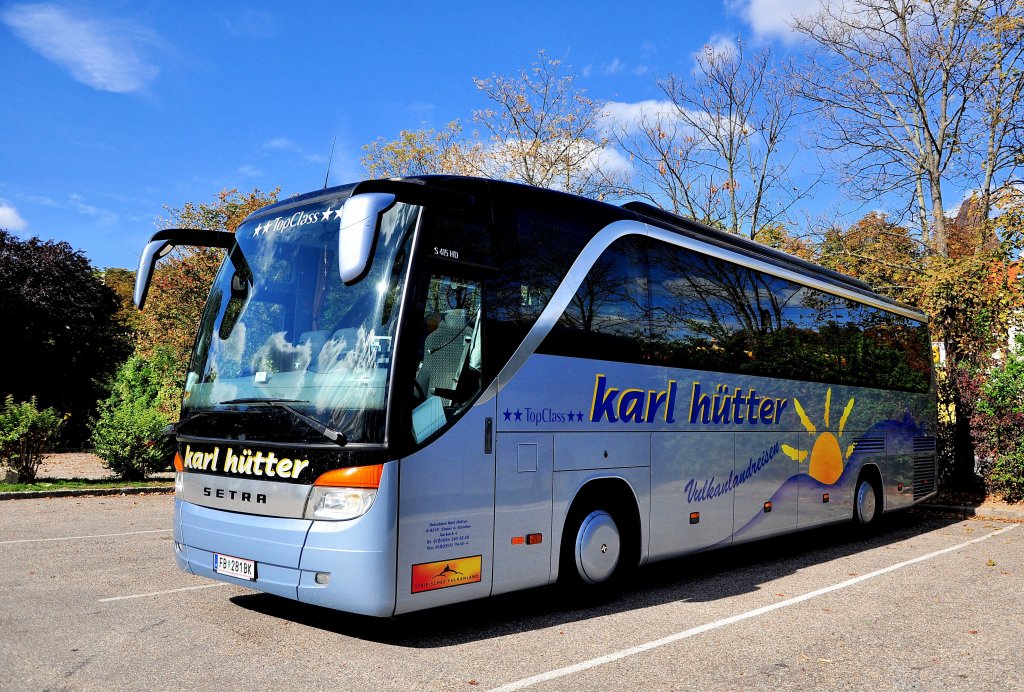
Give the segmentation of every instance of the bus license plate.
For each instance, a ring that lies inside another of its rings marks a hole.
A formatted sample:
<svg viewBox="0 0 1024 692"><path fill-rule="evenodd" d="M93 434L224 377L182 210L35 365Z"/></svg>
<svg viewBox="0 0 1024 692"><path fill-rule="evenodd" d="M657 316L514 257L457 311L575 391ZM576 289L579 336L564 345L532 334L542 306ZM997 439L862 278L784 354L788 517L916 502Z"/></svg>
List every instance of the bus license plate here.
<svg viewBox="0 0 1024 692"><path fill-rule="evenodd" d="M252 581L256 581L256 563L251 560L215 553L214 556L214 571L220 574L223 574L246 580Z"/></svg>

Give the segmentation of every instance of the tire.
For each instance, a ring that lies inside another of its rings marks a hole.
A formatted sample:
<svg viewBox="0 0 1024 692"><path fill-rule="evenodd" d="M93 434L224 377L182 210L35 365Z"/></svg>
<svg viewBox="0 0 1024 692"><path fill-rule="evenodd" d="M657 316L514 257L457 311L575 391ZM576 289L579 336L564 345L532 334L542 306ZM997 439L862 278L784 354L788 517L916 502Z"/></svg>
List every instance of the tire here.
<svg viewBox="0 0 1024 692"><path fill-rule="evenodd" d="M620 583L622 576L628 570L630 537L626 534L630 529L617 510L604 503L586 502L573 508L565 524L560 555L559 581L578 595L593 596L604 596Z"/></svg>
<svg viewBox="0 0 1024 692"><path fill-rule="evenodd" d="M866 531L875 529L879 525L882 514L882 504L881 491L877 480L871 476L861 476L858 481L854 497L853 519L858 528Z"/></svg>

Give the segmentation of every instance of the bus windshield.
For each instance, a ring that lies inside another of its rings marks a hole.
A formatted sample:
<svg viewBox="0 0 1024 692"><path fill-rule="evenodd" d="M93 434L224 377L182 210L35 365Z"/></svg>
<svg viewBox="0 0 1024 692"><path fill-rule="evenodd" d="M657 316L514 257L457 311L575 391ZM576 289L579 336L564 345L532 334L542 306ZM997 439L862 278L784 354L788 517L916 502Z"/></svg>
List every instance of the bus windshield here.
<svg viewBox="0 0 1024 692"><path fill-rule="evenodd" d="M385 416L392 346L418 207L398 203L384 214L369 270L362 279L347 287L340 278L338 257L340 213L345 197L336 195L256 217L236 231L237 245L227 255L212 288L199 330L187 378L181 425L193 419L217 435L253 440L287 439L294 431L267 424L266 415L281 421L281 409L291 409L342 435L346 442L383 443L385 438ZM215 425L208 414L247 411L252 415L231 420L251 420L251 425ZM200 428L186 433L207 436ZM283 406L266 406L262 403L287 403Z"/></svg>

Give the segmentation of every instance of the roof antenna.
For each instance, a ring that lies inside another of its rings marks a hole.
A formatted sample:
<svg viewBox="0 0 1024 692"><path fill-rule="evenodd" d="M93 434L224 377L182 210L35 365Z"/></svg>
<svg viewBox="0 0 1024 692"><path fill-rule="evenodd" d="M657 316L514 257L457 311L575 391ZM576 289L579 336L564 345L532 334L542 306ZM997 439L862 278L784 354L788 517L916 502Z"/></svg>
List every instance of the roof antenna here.
<svg viewBox="0 0 1024 692"><path fill-rule="evenodd" d="M328 183L333 155L335 147L336 141L336 136L332 142L332 146L327 169L327 172L325 176L324 189L328 188Z"/></svg>

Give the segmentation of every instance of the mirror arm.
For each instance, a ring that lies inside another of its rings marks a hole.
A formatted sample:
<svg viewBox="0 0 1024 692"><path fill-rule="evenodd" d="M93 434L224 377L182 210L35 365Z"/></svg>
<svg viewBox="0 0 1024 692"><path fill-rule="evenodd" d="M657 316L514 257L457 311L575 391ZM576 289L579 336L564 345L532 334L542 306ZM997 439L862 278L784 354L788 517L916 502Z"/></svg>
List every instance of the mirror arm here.
<svg viewBox="0 0 1024 692"><path fill-rule="evenodd" d="M222 231L211 231L196 229L163 229L155 233L147 244L141 256L135 282L134 302L139 310L143 309L157 261L178 246L203 247L230 249L235 243L234 233Z"/></svg>

